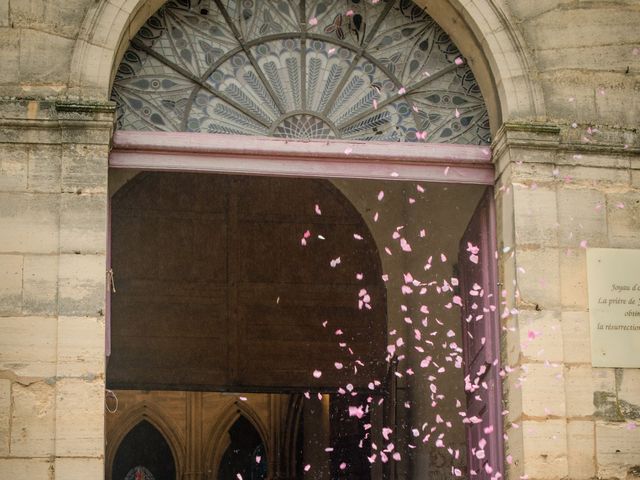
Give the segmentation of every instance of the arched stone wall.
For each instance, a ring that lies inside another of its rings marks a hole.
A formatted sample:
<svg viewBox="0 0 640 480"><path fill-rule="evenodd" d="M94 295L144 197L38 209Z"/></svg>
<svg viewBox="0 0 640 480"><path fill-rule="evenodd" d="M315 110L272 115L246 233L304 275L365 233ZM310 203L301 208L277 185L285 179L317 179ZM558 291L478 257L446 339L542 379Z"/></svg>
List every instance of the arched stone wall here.
<svg viewBox="0 0 640 480"><path fill-rule="evenodd" d="M539 87L531 75L532 67L519 32L496 0L476 0L470 3L457 0L428 3L424 0L418 0L418 4L425 5L427 11L450 35L462 53L467 57L479 83L488 108L492 129L494 134L505 119L513 118L531 120L541 117L544 113L543 99ZM70 81L70 96L85 99L103 100L108 99L115 71L130 40L148 18L163 4L165 0L123 0L118 7L111 2L102 2L94 5L87 13L79 36L74 47Z"/></svg>
<svg viewBox="0 0 640 480"><path fill-rule="evenodd" d="M535 66L519 29L502 6L502 2L495 0L480 0L469 2L458 0L451 0L443 2L430 2L426 0L417 0L450 36L468 61L481 88L490 115L492 131L496 132L504 121L511 119L534 120L545 116L544 100L540 86L535 75Z"/></svg>

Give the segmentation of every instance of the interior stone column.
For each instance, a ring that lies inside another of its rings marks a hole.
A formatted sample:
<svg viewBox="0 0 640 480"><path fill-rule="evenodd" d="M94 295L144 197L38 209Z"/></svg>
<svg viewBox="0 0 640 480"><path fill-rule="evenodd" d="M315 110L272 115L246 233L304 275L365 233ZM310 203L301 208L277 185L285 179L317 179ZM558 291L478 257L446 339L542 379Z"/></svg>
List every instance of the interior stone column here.
<svg viewBox="0 0 640 480"><path fill-rule="evenodd" d="M185 480L205 480L205 471L203 461L203 447L204 443L203 434L203 392L187 392L186 420L188 436L186 446L186 455Z"/></svg>
<svg viewBox="0 0 640 480"><path fill-rule="evenodd" d="M330 453L325 451L330 445L329 395L323 395L321 401L313 393L311 398L304 400L303 412L304 438L303 464L311 466L308 475L315 480L329 480L330 476Z"/></svg>

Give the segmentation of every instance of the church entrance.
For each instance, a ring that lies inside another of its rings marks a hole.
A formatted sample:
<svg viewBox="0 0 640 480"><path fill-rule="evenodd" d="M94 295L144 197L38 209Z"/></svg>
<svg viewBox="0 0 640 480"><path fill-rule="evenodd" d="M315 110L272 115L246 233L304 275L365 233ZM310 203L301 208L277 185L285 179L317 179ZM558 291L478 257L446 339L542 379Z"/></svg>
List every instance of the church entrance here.
<svg viewBox="0 0 640 480"><path fill-rule="evenodd" d="M498 298L489 129L484 101L470 69L445 32L420 8L408 1L370 2L233 2L172 0L152 16L133 39L121 62L112 90L119 118L110 161L111 218L106 469L107 479L384 479L474 477L499 479L502 474Z"/></svg>

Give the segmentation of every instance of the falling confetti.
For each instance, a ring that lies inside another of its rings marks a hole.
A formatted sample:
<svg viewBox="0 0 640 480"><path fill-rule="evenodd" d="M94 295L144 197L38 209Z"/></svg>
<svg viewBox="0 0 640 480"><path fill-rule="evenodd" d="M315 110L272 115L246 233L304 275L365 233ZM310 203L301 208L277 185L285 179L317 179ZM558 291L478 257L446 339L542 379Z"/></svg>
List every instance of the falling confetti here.
<svg viewBox="0 0 640 480"><path fill-rule="evenodd" d="M450 397L448 390L449 372L465 368L463 348L471 338L479 345L485 345L489 337L475 336L478 330L457 331L443 311L459 312L468 298L478 303L464 321L472 325L491 317L491 311L510 319L518 315L518 310L507 300L517 293L516 279L496 299L479 284L464 285L457 274L442 275L443 271L452 271L458 260L457 253L451 263L447 257L454 249L433 250L436 238L427 223L419 224L421 219L405 225L391 225L389 213L399 206L409 212L423 205L429 187L417 184L402 186L402 197L396 198L393 188L372 190L368 200L381 210L367 213L368 221L379 222L373 227L387 240L378 247L389 256L410 266L416 264L410 259L419 258L424 267L418 271L409 269L380 273L389 293L395 291L401 304L397 306L398 320L404 328L389 329L386 350L386 361L398 367L392 374L395 378L424 382L426 405L431 405L433 416L394 434L394 427L389 425L373 427L367 422L359 447L365 449L367 438L372 443L365 455L369 463L406 462L406 449L422 448L423 443L441 450L452 459L447 467L451 477L464 477L464 452L454 441L451 433L457 425L474 424L487 438L504 433L478 416L468 415L465 403ZM341 395L348 400L343 414L357 421L367 419L373 407L383 404L384 399L373 393L382 388L379 380L362 377L366 364L353 340L354 333L350 325L321 319L324 334L332 338L341 353L312 372L315 379L325 378L328 384L332 375L351 375L360 380L342 384L331 395ZM351 307L360 311L376 310L372 303L372 297L377 300L377 290L364 280L366 270L362 265L352 264L352 257L335 251L327 260L337 276L342 272L361 283L353 290ZM485 376L490 365L465 373L464 387L471 401L479 401L490 386ZM491 457L490 445L483 436L470 454L483 462L479 475L489 474L495 480L502 480L502 472L485 461ZM478 266L486 253L481 251L481 245L466 240L461 248L461 259ZM544 350L533 346L542 333L528 327L523 349L528 348L531 356L544 359ZM526 380L526 367L512 368L506 365L499 367L500 378L513 374L515 388L519 388ZM301 240L306 242L308 252L320 247L314 227L303 232ZM514 247L500 245L490 256L512 258L515 253ZM331 247L337 238L346 238L342 232L335 233L323 226L327 239L322 248ZM347 238L360 242L371 239L367 231L347 231ZM395 408L417 411L411 401L400 401ZM579 240L577 225L573 243L587 248L586 240ZM345 470L350 468L349 459L333 465ZM372 394L365 400L358 389L365 386ZM497 191L505 195L510 193L511 185L504 185ZM456 407L452 415L439 406L447 404ZM317 215L323 215L319 205L309 202ZM509 323L501 325L502 331L516 331ZM415 133L417 140L426 139L426 132L419 131ZM305 398L315 398L316 393L306 392ZM556 181L567 181L567 177L560 177L558 172ZM553 415L554 408L546 408L547 415ZM516 264L519 273L525 274L523 267ZM329 444L324 451L333 452L333 446ZM388 176L399 177L398 172L390 172ZM451 167L444 166L444 172L447 176ZM309 471L312 464L306 464L303 471ZM529 181L525 187L535 189ZM354 248L365 243L353 243ZM462 114L456 109L456 118Z"/></svg>

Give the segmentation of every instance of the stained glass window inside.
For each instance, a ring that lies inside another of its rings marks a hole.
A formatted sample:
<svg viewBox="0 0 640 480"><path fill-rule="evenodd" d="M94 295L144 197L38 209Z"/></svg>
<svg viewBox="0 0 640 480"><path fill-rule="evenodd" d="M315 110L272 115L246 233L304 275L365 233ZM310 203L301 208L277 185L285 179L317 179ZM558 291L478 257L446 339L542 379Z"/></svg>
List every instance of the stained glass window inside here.
<svg viewBox="0 0 640 480"><path fill-rule="evenodd" d="M118 107L118 128L122 130L180 131L271 136L302 139L330 139L400 141L421 141L441 143L486 144L490 142L488 115L479 87L470 69L449 37L422 8L407 0L171 0L150 18L131 42L118 69L112 93Z"/></svg>
<svg viewBox="0 0 640 480"><path fill-rule="evenodd" d="M127 474L123 480L155 480L153 475L147 468L140 466L131 469Z"/></svg>

